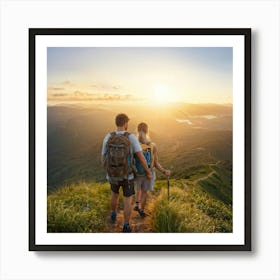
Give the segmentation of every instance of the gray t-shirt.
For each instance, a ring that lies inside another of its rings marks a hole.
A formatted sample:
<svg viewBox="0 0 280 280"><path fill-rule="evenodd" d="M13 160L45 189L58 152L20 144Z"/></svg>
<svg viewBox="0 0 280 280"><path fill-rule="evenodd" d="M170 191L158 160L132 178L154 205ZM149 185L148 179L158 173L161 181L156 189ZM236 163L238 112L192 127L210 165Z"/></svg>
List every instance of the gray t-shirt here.
<svg viewBox="0 0 280 280"><path fill-rule="evenodd" d="M134 155L136 153L142 151L142 149L140 144L137 138L134 134L129 134L129 138L131 146L131 150ZM102 157L104 157L105 156L107 152L106 147L107 142L111 135L111 133L108 133L105 137L103 141L102 150ZM115 130L116 134L123 134L127 131L121 131ZM128 179L130 180L134 178L134 177L133 173L130 173ZM106 177L108 180L108 175Z"/></svg>

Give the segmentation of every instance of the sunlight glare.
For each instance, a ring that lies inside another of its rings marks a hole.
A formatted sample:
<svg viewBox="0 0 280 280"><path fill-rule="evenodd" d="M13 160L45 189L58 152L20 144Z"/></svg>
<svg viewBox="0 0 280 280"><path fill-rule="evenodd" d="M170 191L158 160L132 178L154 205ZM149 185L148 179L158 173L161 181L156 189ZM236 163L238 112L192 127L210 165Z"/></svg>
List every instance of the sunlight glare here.
<svg viewBox="0 0 280 280"><path fill-rule="evenodd" d="M155 86L154 91L152 98L152 101L156 103L157 104L165 104L171 101L172 99L172 97L167 86L162 84L160 84Z"/></svg>

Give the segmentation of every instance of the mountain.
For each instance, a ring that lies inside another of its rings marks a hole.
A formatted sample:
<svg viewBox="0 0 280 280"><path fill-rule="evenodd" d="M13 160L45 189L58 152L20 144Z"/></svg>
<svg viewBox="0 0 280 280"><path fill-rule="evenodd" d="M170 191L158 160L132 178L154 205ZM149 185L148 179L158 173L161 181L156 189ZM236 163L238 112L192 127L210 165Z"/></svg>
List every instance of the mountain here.
<svg viewBox="0 0 280 280"><path fill-rule="evenodd" d="M215 104L177 104L157 107L152 104L120 104L72 105L48 106L47 115L47 158L48 192L52 191L63 185L81 181L92 182L105 182L105 173L100 164L101 147L104 136L115 129L114 120L117 113L124 112L130 116L129 131L135 133L138 123L143 121L149 124L151 140L157 144L161 164L165 167L171 169L173 174L172 178L182 178L191 167L213 164L219 161L232 163L232 106Z"/></svg>

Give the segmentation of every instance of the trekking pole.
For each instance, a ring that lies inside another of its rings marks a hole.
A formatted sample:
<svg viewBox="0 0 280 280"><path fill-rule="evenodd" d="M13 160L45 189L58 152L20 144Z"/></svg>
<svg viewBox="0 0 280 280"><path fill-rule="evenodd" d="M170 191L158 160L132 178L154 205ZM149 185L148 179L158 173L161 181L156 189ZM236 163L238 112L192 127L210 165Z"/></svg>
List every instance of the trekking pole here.
<svg viewBox="0 0 280 280"><path fill-rule="evenodd" d="M169 200L169 196L170 198L169 191L170 185L169 180L169 176L167 177L168 189L168 202Z"/></svg>

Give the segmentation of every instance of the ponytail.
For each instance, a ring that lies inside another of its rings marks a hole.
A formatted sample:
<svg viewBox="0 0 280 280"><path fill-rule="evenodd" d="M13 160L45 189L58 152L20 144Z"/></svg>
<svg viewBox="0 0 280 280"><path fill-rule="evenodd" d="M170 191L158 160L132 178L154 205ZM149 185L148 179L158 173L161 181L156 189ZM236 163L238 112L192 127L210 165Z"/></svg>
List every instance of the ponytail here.
<svg viewBox="0 0 280 280"><path fill-rule="evenodd" d="M150 140L150 138L148 134L148 125L145 123L140 123L137 128L138 132L138 138L139 142L144 144L145 143L149 142Z"/></svg>

